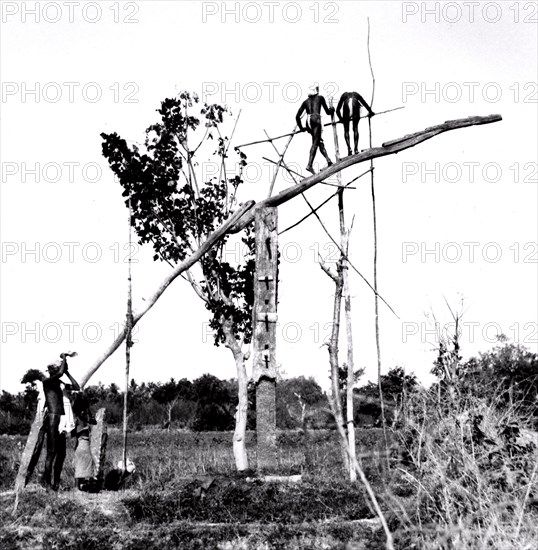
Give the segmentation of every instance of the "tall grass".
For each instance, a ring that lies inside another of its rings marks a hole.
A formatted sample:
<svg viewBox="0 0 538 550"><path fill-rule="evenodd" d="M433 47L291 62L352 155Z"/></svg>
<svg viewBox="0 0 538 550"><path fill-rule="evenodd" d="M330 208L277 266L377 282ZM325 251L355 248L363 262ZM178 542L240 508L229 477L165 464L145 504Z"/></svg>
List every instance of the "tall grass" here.
<svg viewBox="0 0 538 550"><path fill-rule="evenodd" d="M448 549L477 550L481 549L520 550L538 548L538 510L535 506L538 489L536 472L538 463L537 434L528 429L532 418L517 415L518 406L505 409L493 394L487 399L480 399L466 393L464 388L450 388L441 396L425 391L416 394L408 403L404 424L398 431L401 448L401 460L395 465L387 497L399 522L399 543L401 548ZM394 491L404 496L395 496Z"/></svg>
<svg viewBox="0 0 538 550"><path fill-rule="evenodd" d="M392 441L389 470L383 452L383 437L380 429L357 430L357 453L367 477L379 499L394 536L395 547L402 550L422 549L427 550L533 550L538 548L538 435L530 429L532 417L516 403L509 408L492 391L488 397L475 397L459 386L439 393L423 390L409 396L395 426L389 432ZM340 526L340 542L356 529L347 523L364 496L359 485L351 488L341 465L340 449L334 430L312 430L306 440L300 431L278 432L279 466L283 474L303 473L303 486L283 493L276 491L269 503L264 487L237 479L232 451L232 433L220 432L200 433L147 429L129 433L127 454L135 461L137 471L128 481L128 492L123 499L130 499L130 510L143 509L148 521L158 529L165 528L159 517L173 517L176 522L182 517L176 502L189 503L193 529L196 524L199 484L191 485L194 478L220 478L207 492L216 515L225 504L235 522L248 517L249 499L258 504L260 522L265 513L278 518L277 512L293 510L293 517L299 522L303 508L305 518L309 518L309 502L316 502L322 516L325 509L327 517ZM24 441L23 437L3 436L0 442L1 469L0 486L4 491L12 487ZM112 428L110 432L105 472L121 459L121 430ZM70 444L60 489L60 497L73 487L72 449ZM247 432L247 446L251 463L255 464L255 433ZM280 533L277 538L286 547L294 533L291 523L286 534ZM238 494L242 499L235 513L232 503ZM293 506L281 507L286 498ZM28 499L34 499L37 493L29 491ZM339 542L333 548L343 548Z"/></svg>

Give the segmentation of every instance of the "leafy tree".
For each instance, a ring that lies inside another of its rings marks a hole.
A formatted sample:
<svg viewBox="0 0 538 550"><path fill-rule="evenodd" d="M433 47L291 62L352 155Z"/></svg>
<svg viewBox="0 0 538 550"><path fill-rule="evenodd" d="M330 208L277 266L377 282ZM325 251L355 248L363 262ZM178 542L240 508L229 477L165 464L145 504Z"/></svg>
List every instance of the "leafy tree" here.
<svg viewBox="0 0 538 550"><path fill-rule="evenodd" d="M185 378L177 382L172 377L169 381L163 384L155 385L151 397L159 403L165 406L167 418L163 425L169 429L171 425L173 412L179 400L191 400L193 394L192 387L192 383Z"/></svg>
<svg viewBox="0 0 538 550"><path fill-rule="evenodd" d="M302 428L307 415L312 415L314 409L327 408L328 406L327 399L321 388L312 377L306 378L302 376L281 380L277 386L276 391L276 414L277 428L284 429Z"/></svg>
<svg viewBox="0 0 538 550"><path fill-rule="evenodd" d="M233 382L222 380L210 374L205 374L193 381L193 395L197 404L196 417L193 428L198 431L223 430L228 430L233 428L234 418L234 404L237 400L237 393L236 386Z"/></svg>
<svg viewBox="0 0 538 550"><path fill-rule="evenodd" d="M242 171L246 164L246 156L238 151L239 174L229 177L226 168L230 140L219 131L228 108L217 105L200 104L197 96L184 91L178 97L165 99L158 110L161 120L147 128L144 146L130 145L116 133L103 135L103 153L120 182L126 202L132 209L132 222L141 243L151 243L155 252L154 260L166 261L171 265L177 264L193 253L210 234L227 219L237 205L236 194L242 180ZM246 426L247 398L247 381L243 345L249 343L252 337L251 312L253 300L254 246L252 227L246 227L242 239L248 252L243 262L234 266L223 259L223 250L229 237L225 238L200 260L198 274L187 272L186 277L210 313L210 324L214 331L216 345L223 344L231 350L236 364L239 390L234 447L237 469L242 470L248 467L244 434ZM202 182L198 172L199 164L196 157L202 145L210 146L220 166L220 175ZM198 145L191 146L195 139Z"/></svg>
<svg viewBox="0 0 538 550"><path fill-rule="evenodd" d="M386 400L385 404L392 420L392 422L396 422L405 404L406 396L416 391L419 385L416 375L412 374L406 374L403 367L394 367L384 375L380 379L383 395ZM381 413L381 406L379 398L379 387L377 383L369 382L367 384L359 388L356 393L359 399L359 405L356 409L358 413L373 416L375 423L380 419Z"/></svg>
<svg viewBox="0 0 538 550"><path fill-rule="evenodd" d="M516 408L519 414L538 418L538 355L520 344L510 343L502 335L499 339L499 344L488 351L470 359L462 365L461 384L465 391L477 397L484 398L496 406Z"/></svg>

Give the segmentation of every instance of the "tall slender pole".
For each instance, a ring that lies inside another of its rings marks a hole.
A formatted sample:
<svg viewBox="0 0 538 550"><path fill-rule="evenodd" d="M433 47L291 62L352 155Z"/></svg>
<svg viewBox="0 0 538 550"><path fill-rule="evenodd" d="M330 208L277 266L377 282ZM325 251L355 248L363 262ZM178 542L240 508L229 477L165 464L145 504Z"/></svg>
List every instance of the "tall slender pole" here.
<svg viewBox="0 0 538 550"><path fill-rule="evenodd" d="M378 243L377 232L376 199L375 198L374 173L373 158L370 162L371 193L372 197L373 223L374 248L373 271L373 281L375 297L375 330L378 368L378 386L380 401L382 424L385 447L385 451L388 452L388 443L386 427L386 422L384 406L384 399L382 387L381 376L382 365L381 358L379 317L379 306L377 276ZM369 63L372 79L372 95L370 105L372 109L375 93L375 78L372 65L370 51L370 23L368 17L368 24L367 47ZM371 117L368 118L369 126L369 147L372 148L372 132ZM387 464L389 463L388 454L387 455Z"/></svg>
<svg viewBox="0 0 538 550"><path fill-rule="evenodd" d="M347 258L348 252L349 235L345 227L342 178L341 172L337 172L337 183L341 187L338 191L338 199L339 215L341 238L341 247L347 257L344 259L342 272L344 305L346 325L347 349L347 380L346 403L346 419L349 466L349 477L351 482L357 481L357 473L353 463L356 459L356 449L354 419L354 404L353 400L354 370L351 307L351 298L349 285L348 266ZM332 116L336 161L340 161L339 145L336 125L333 112ZM333 107L333 101L331 97L331 107Z"/></svg>
<svg viewBox="0 0 538 550"><path fill-rule="evenodd" d="M132 346L132 329L133 325L132 304L132 283L131 260L131 254L129 254L128 265L128 289L127 304L126 327L126 359L125 382L125 386L123 410L123 469L125 472L127 465L127 429L128 417L127 413L128 405L129 378L130 364L130 350ZM129 211L129 251L131 251L132 237L132 232L131 228L132 220L132 210L130 198L128 203Z"/></svg>

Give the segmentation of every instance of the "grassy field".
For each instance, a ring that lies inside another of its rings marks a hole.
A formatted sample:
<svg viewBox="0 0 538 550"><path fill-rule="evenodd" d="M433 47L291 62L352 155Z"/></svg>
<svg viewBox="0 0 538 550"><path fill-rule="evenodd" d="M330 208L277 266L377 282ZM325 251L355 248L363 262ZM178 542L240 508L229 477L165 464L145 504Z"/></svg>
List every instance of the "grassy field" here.
<svg viewBox="0 0 538 550"><path fill-rule="evenodd" d="M383 548L383 536L360 485L349 486L343 474L335 434L329 431L314 431L306 449L301 432L283 432L279 434L279 465L281 474L303 474L301 483L266 483L256 480L253 471L239 476L235 472L231 442L232 434L227 432L195 433L148 429L129 434L129 455L136 464L136 473L129 479L124 491L87 495L73 489L73 450L70 444L59 494L49 494L33 480L22 494L16 515L12 515L14 500L12 489L25 438L17 436L1 436L1 525L0 546L3 550L13 548L77 549L106 548L182 548L258 548L262 549L283 548ZM372 453L373 459L368 459L370 477L379 480L381 462L374 457L380 437L379 430L365 430L360 451ZM121 432L110 429L105 472L121 458ZM247 442L251 464L255 464L255 434L249 432Z"/></svg>
<svg viewBox="0 0 538 550"><path fill-rule="evenodd" d="M12 488L24 442L23 436L0 436L0 549L28 548L37 549L242 549L316 549L369 550L386 548L384 533L361 483L350 485L340 465L341 459L335 432L312 430L306 443L301 432L279 432L279 465L281 474L302 474L301 483L267 483L256 479L253 471L240 475L235 473L230 432L195 433L147 429L129 434L129 454L137 468L123 491L86 495L73 489L72 447L67 456L60 492L51 495L33 481L22 494L16 514L12 514L15 497ZM382 454L383 436L379 429L358 430L357 438L362 467L377 496L393 536L396 550L453 550L535 550L538 546L538 500L536 443L522 437L519 428L501 429L507 423L492 411L481 409L480 440L476 438L476 410L458 411L454 419L443 410L407 418L405 425L390 433L392 450L389 457ZM105 472L121 458L121 433L113 428L110 432ZM255 434L249 432L247 443L251 464L255 464Z"/></svg>

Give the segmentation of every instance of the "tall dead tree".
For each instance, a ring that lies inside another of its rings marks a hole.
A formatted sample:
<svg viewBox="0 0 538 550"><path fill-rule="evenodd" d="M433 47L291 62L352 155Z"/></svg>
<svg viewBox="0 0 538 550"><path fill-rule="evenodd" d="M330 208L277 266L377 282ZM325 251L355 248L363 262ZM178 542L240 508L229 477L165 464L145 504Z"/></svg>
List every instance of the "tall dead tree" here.
<svg viewBox="0 0 538 550"><path fill-rule="evenodd" d="M253 380L256 385L256 421L257 443L257 466L259 472L273 472L277 470L276 421L276 380L277 376L276 353L277 293L278 279L278 255L277 210L274 206L257 210L255 221L256 259L254 286L253 328Z"/></svg>

